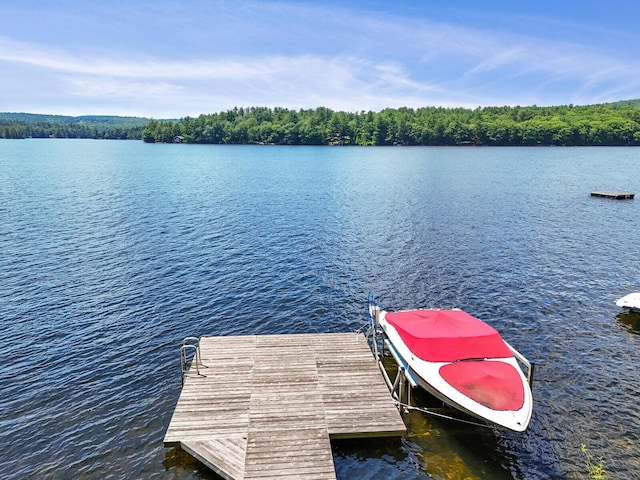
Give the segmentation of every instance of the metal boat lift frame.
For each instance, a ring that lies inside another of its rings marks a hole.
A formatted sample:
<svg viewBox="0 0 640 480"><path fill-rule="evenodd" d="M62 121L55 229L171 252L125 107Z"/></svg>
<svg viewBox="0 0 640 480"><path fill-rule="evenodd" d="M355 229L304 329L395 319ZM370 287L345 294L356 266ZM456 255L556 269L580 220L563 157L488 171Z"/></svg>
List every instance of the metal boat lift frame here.
<svg viewBox="0 0 640 480"><path fill-rule="evenodd" d="M443 418L449 419L484 427L489 427L489 425L461 419L438 413L431 409L422 408L412 404L411 393L412 389L418 387L419 384L379 324L378 319L380 308L377 304L373 292L370 292L368 302L368 314L369 320L367 338L371 339L372 351L385 381L397 406L410 410L416 410ZM530 361L507 342L503 340L514 356L527 370L527 380L531 388L533 383L535 363ZM387 349L399 367L394 381L391 380L383 363L383 358ZM378 344L380 335L382 345Z"/></svg>

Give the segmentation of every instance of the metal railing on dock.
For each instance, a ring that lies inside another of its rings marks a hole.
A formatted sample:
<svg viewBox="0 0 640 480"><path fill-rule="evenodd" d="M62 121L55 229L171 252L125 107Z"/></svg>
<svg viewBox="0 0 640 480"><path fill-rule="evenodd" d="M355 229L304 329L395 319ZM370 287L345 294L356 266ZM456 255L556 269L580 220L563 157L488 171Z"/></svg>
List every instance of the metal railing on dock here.
<svg viewBox="0 0 640 480"><path fill-rule="evenodd" d="M184 385L185 377L190 374L193 374L193 369L195 369L195 374L198 376L205 376L200 373L200 368L207 368L202 364L200 350L200 339L196 337L186 337L182 342L180 349L180 358L181 380L183 387ZM188 358L188 353L193 352L190 361Z"/></svg>

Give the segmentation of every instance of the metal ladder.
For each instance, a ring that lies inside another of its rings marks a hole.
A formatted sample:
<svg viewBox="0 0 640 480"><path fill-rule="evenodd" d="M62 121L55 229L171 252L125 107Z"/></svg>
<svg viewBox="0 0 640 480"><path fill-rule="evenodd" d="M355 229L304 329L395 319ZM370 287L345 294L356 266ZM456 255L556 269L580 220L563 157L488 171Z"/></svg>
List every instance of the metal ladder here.
<svg viewBox="0 0 640 480"><path fill-rule="evenodd" d="M184 386L186 376L194 374L193 370L195 367L195 375L203 377L207 376L200 373L200 368L208 368L202 364L199 345L199 338L195 337L187 337L183 339L180 349L180 360L181 378L182 386ZM190 361L188 355L193 352Z"/></svg>

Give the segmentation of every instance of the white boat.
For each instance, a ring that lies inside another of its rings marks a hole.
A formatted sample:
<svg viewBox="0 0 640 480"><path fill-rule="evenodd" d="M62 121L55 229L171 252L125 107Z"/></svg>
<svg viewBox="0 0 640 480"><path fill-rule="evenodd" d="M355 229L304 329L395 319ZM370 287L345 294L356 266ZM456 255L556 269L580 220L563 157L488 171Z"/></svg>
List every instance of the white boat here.
<svg viewBox="0 0 640 480"><path fill-rule="evenodd" d="M616 305L622 308L626 308L632 310L640 312L640 292L635 292L627 295L623 297L616 301Z"/></svg>
<svg viewBox="0 0 640 480"><path fill-rule="evenodd" d="M381 310L373 302L370 306L370 312L388 340L392 353L418 385L443 402L461 411L490 423L520 432L525 431L530 422L533 402L530 383L533 371L531 363L505 341L493 327L461 310L415 310L392 312ZM528 368L526 377L522 370L519 362Z"/></svg>

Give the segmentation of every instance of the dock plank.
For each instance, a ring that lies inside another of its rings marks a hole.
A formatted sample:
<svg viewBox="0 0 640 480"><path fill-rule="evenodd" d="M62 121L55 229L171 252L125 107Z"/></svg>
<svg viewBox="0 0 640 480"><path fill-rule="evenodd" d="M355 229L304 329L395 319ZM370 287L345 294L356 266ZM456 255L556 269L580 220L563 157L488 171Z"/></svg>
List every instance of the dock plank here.
<svg viewBox="0 0 640 480"><path fill-rule="evenodd" d="M227 480L233 480L244 477L245 456L247 443L247 437L238 436L219 439L215 439L200 441L187 441L182 443L182 447L195 458L206 465L219 475Z"/></svg>
<svg viewBox="0 0 640 480"><path fill-rule="evenodd" d="M330 442L331 438L345 438L402 435L406 430L364 336L356 333L335 333L217 337L201 337L200 342L201 365L200 375L188 374L164 439L165 446L181 445L183 449L227 480L284 478L289 479L336 479Z"/></svg>

